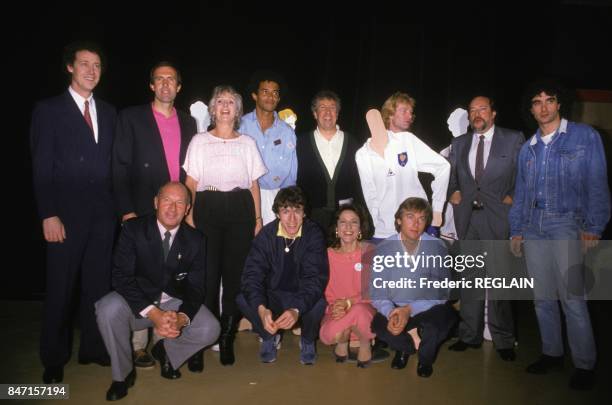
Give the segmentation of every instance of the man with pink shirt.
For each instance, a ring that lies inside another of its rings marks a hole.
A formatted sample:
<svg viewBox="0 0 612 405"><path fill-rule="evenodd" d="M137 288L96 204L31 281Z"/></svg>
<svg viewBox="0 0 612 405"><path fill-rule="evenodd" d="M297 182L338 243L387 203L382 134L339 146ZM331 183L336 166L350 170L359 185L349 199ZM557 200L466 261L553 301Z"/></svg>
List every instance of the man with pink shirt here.
<svg viewBox="0 0 612 405"><path fill-rule="evenodd" d="M191 116L174 108L174 101L181 88L181 74L171 62L163 61L156 64L150 71L150 88L154 95L153 102L127 108L119 114L112 157L114 194L118 213L122 221L154 213L153 199L161 186L170 181L185 181L185 174L182 167L190 140L197 131L195 121ZM137 367L153 367L154 361L146 351L147 341L147 330L134 332L134 362ZM201 371L203 363L197 360L201 357L198 353L190 365L197 371Z"/></svg>

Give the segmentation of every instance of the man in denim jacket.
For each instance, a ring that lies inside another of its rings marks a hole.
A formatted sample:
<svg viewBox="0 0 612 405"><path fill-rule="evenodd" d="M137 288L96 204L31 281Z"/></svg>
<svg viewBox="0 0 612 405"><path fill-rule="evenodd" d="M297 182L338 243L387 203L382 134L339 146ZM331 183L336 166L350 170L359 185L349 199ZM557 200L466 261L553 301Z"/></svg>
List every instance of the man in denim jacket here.
<svg viewBox="0 0 612 405"><path fill-rule="evenodd" d="M575 370L570 380L570 387L576 389L590 389L593 384L593 371L596 360L595 344L585 296L582 265L583 253L597 244L610 217L610 194L608 188L606 162L602 141L598 132L588 125L568 121L560 116L562 90L552 81L533 84L525 95L531 112L539 126L537 133L522 146L519 156L514 201L509 215L513 254L521 256L521 241L525 240L525 253L528 272L535 280L535 306L542 342L542 356L527 368L527 373L542 374L563 365L563 340L558 299L563 309L567 326L568 339Z"/></svg>

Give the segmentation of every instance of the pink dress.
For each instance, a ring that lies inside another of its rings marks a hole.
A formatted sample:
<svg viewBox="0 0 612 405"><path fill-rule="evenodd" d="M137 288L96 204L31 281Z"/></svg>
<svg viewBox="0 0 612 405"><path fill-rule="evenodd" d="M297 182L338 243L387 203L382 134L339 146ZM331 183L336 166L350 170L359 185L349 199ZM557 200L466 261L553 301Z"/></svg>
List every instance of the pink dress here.
<svg viewBox="0 0 612 405"><path fill-rule="evenodd" d="M324 317L321 323L320 338L324 344L330 345L336 343L336 335L354 325L362 336L368 339L376 337L370 327L373 317L376 311L368 301L364 301L361 294L362 288L361 260L362 250L358 249L350 253L339 252L331 248L327 248L330 270L330 277L325 292L325 296L328 303ZM331 306L336 299L345 299L350 298L353 304L345 316L336 320L332 319ZM352 333L351 339L358 339Z"/></svg>

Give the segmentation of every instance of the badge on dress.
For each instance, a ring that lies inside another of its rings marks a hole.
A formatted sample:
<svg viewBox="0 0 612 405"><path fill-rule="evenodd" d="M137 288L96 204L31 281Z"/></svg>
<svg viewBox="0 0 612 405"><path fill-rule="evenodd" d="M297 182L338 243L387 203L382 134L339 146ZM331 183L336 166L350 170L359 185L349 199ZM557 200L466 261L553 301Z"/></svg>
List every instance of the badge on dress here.
<svg viewBox="0 0 612 405"><path fill-rule="evenodd" d="M398 161L399 165L403 167L407 164L408 160L407 152L402 152L398 154Z"/></svg>
<svg viewBox="0 0 612 405"><path fill-rule="evenodd" d="M361 272L362 268L362 263L360 262L356 263L355 262L354 269L355 271L360 272Z"/></svg>

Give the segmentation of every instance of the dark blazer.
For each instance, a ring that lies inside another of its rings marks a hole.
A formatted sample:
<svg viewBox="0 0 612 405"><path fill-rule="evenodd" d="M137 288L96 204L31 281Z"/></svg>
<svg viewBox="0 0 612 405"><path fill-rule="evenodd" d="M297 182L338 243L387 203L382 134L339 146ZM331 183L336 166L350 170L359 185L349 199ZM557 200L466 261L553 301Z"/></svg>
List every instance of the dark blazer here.
<svg viewBox="0 0 612 405"><path fill-rule="evenodd" d="M176 234L165 264L163 257L162 241L155 215L150 215L127 220L123 226L113 255L112 283L115 290L127 301L135 316L139 319L141 311L151 304L159 304L162 291L171 296L183 301L178 311L183 312L192 320L204 301L205 259L205 238L200 232L183 223Z"/></svg>
<svg viewBox="0 0 612 405"><path fill-rule="evenodd" d="M245 264L242 276L241 289L247 302L253 309L262 304L268 306L267 298L269 292L278 290L285 267L284 259L285 255L285 243L282 237L277 236L279 220L277 219L265 226L255 238ZM329 276L329 269L325 239L319 227L306 217L302 227L302 236L295 241L291 248L294 252L294 263L298 277L298 289L293 296L293 301L288 308L297 308L303 314L309 311L323 296Z"/></svg>
<svg viewBox="0 0 612 405"><path fill-rule="evenodd" d="M95 97L98 126L98 144L73 98L68 91L58 96L41 101L35 107L32 118L31 131L31 147L33 166L33 182L40 220L58 215L64 224L82 221L85 214L91 211L94 206L101 212L106 213L107 208L112 215L113 203L111 191L111 152L116 121L116 108Z"/></svg>
<svg viewBox="0 0 612 405"><path fill-rule="evenodd" d="M139 216L154 213L153 199L159 188L170 180L170 176L159 129L155 120L151 104L146 104L140 106L130 107L122 111L119 115L113 152L113 184L118 213L122 216L130 212L134 212ZM192 117L176 109L181 133L180 158L180 166L184 163L187 149L192 137L197 131L196 122ZM180 171L180 181L184 182L186 175L181 166Z"/></svg>
<svg viewBox="0 0 612 405"><path fill-rule="evenodd" d="M507 239L509 232L509 225L508 216L510 205L503 204L502 201L506 195L513 196L516 172L516 165L519 151L525 139L521 132L495 126L491 147L484 173L479 185L476 182L470 170L469 163L469 152L471 147L473 135L472 131L453 139L451 151L449 158L451 162L451 174L448 191L450 195L457 190L461 192L462 198L461 203L454 207L454 216L458 237L464 239L469 225L472 213L472 202L477 199L484 204L484 210L490 229L494 234L496 239Z"/></svg>

